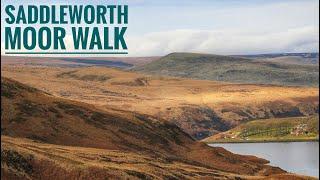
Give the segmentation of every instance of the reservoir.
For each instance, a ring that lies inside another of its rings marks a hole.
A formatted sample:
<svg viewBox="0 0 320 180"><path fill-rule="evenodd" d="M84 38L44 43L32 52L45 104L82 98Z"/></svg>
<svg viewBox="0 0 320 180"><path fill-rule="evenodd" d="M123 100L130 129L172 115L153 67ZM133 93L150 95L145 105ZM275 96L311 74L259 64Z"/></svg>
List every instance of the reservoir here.
<svg viewBox="0 0 320 180"><path fill-rule="evenodd" d="M218 147L222 147L236 154L251 155L266 159L270 161L270 165L279 167L289 172L316 177L319 178L319 142L281 142L277 143L225 143L209 144L209 146Z"/></svg>

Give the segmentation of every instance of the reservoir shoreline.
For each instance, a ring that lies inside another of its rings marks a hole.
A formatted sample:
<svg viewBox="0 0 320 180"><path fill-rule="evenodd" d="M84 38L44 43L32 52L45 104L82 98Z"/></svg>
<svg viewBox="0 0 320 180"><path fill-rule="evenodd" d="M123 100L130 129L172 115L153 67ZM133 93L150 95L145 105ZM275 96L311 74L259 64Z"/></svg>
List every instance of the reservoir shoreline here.
<svg viewBox="0 0 320 180"><path fill-rule="evenodd" d="M319 142L319 139L285 139L281 140L232 140L220 141L216 141L204 142L207 144L224 144L235 143L233 144L240 143L277 143L294 142Z"/></svg>
<svg viewBox="0 0 320 180"><path fill-rule="evenodd" d="M309 141L307 142L290 142L256 143L222 143L208 144L208 146L215 147L220 147L224 148L229 151L236 154L247 155L251 155L268 160L269 161L268 165L279 167L287 172L292 173L299 174L319 178L319 141Z"/></svg>

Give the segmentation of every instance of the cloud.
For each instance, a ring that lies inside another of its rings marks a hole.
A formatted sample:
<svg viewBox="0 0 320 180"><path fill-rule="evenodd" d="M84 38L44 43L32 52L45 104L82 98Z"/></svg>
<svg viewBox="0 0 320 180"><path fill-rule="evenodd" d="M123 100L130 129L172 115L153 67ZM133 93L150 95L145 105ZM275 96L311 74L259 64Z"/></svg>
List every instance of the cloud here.
<svg viewBox="0 0 320 180"><path fill-rule="evenodd" d="M258 31L241 29L226 29L207 31L209 30L197 30L185 29L152 33L144 34L146 35L128 36L127 40L129 51L129 56L148 56L165 55L174 52L194 52L218 54L228 55L243 54L277 53L284 52L317 52L319 47L319 28L317 27L308 26L306 27L289 29L286 31L267 33ZM72 47L72 36L66 36L66 47ZM2 41L1 45L2 51L4 47L4 44ZM34 50L39 52L39 49Z"/></svg>
<svg viewBox="0 0 320 180"><path fill-rule="evenodd" d="M188 52L196 52L220 54L252 54L286 52L305 52L318 51L319 45L319 22L319 2L314 0L296 1L291 0L271 1L254 0L246 1L224 1L202 0L201 2L188 0L182 5L180 1L174 0L155 1L143 0L125 0L130 6L130 16L127 35L126 35L129 51L129 56L141 56L164 55L173 52L181 51ZM72 46L72 37L67 37L66 44L69 51ZM68 3L79 3L84 0L72 0ZM3 40L4 34L1 34L1 47L3 51ZM101 3L101 0L95 0L94 3ZM59 3L63 1L57 0L53 3ZM4 1L9 4L9 0ZM114 0L109 3L117 2ZM4 25L0 26L3 30ZM34 1L28 0L29 3Z"/></svg>
<svg viewBox="0 0 320 180"><path fill-rule="evenodd" d="M135 56L164 55L173 52L197 52L219 54L250 54L267 53L290 52L313 52L318 51L319 45L319 27L310 27L295 28L284 31L268 33L257 31L250 31L243 29L242 30L236 29L226 29L207 31L209 30L179 30L151 33L142 36L128 37L129 51L130 55Z"/></svg>

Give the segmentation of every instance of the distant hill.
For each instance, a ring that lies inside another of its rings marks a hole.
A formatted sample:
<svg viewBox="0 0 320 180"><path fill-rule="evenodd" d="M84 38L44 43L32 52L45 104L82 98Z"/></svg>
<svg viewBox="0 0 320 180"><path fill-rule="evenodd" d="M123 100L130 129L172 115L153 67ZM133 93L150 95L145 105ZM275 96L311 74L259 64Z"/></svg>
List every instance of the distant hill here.
<svg viewBox="0 0 320 180"><path fill-rule="evenodd" d="M12 56L1 56L1 65L22 65L39 66L62 67L81 67L94 66L113 67L122 69L126 69L131 68L134 66L140 66L161 58L156 56L152 57L89 57L91 58L85 57L71 57L67 58L57 57L34 57Z"/></svg>
<svg viewBox="0 0 320 180"><path fill-rule="evenodd" d="M317 59L319 58L319 53L315 53L317 52L313 53L279 53L263 54L246 55L235 55L239 57L252 58L269 58L286 57L288 56L293 57L310 58Z"/></svg>
<svg viewBox="0 0 320 180"><path fill-rule="evenodd" d="M88 59L80 58L63 58L60 60L65 61L75 63L83 64L87 66L98 66L113 67L126 69L127 68L133 67L133 65L131 64L126 63L121 61L105 60L93 59L93 58Z"/></svg>
<svg viewBox="0 0 320 180"><path fill-rule="evenodd" d="M297 56L284 56L282 57L269 58L263 59L256 59L259 61L264 61L278 63L292 64L303 65L318 65L319 63L319 59L309 58L305 58Z"/></svg>
<svg viewBox="0 0 320 180"><path fill-rule="evenodd" d="M134 70L146 73L169 76L209 80L210 80L245 83L285 85L304 86L319 86L319 65L306 65L264 61L242 57L213 55L209 54L181 53L173 53L151 62L145 65L134 68Z"/></svg>
<svg viewBox="0 0 320 180"><path fill-rule="evenodd" d="M236 57L240 57L253 59L261 61L265 61L279 63L295 64L308 65L318 65L319 63L319 53L281 53L279 54L266 54L250 55L234 56Z"/></svg>

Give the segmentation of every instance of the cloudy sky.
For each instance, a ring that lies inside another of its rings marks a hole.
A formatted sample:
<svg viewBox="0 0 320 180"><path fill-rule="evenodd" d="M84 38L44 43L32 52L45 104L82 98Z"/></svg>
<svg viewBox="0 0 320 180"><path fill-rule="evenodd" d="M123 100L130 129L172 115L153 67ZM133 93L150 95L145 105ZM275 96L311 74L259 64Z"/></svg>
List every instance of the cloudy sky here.
<svg viewBox="0 0 320 180"><path fill-rule="evenodd" d="M143 56L164 55L173 52L197 52L230 55L231 54L249 54L270 53L293 52L317 52L319 47L319 14L319 0L244 0L240 1L234 0L162 0L140 0L100 1L96 0L90 2L94 4L129 4L129 20L128 31L126 36L129 52L129 56ZM80 0L69 0L68 4L87 4L88 1ZM4 0L1 7L2 17L6 17L3 10L5 5L13 1ZM56 4L65 4L65 0L56 0L49 3ZM37 4L48 4L47 1L39 0ZM24 4L30 3L34 4L35 1L24 0ZM3 32L1 38L2 50L3 48ZM2 26L4 18L1 18Z"/></svg>

